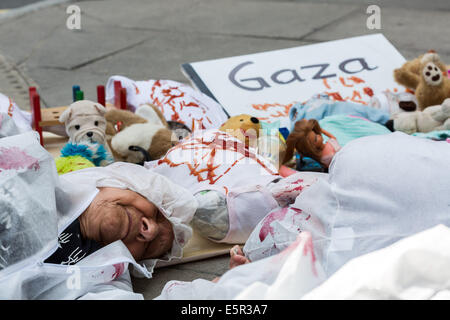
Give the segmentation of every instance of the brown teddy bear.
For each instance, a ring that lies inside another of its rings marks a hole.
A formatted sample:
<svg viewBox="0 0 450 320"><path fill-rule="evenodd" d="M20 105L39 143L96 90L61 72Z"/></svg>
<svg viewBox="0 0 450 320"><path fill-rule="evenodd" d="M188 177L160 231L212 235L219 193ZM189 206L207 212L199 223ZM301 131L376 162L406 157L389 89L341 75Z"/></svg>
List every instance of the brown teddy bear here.
<svg viewBox="0 0 450 320"><path fill-rule="evenodd" d="M168 127L167 123L159 109L151 105L142 105L134 112L112 108L105 115L107 122L106 132L108 144L116 161L124 161L139 164L143 164L144 162L158 159L165 155L168 150L178 143L178 139L172 131Z"/></svg>
<svg viewBox="0 0 450 320"><path fill-rule="evenodd" d="M450 80L447 76L447 66L441 62L438 55L433 51L429 52L413 60L408 61L400 68L394 70L394 79L400 84L414 91L419 104L419 109L422 110L430 106L442 104L445 99L450 97Z"/></svg>

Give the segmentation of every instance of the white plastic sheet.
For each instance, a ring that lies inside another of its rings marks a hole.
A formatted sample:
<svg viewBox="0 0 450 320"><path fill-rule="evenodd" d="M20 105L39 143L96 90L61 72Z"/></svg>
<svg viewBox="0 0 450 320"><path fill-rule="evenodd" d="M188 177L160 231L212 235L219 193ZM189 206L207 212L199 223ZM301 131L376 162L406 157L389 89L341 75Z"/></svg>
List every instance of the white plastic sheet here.
<svg viewBox="0 0 450 320"><path fill-rule="evenodd" d="M286 208L274 210L263 219L253 231L246 243L244 251L249 260L257 260L278 253L289 245L301 231L311 231L317 255L329 276L349 260L360 255L382 248L407 236L438 224L450 225L449 207L450 179L450 145L445 142L437 142L408 136L402 133L396 133L377 137L370 137L356 140L341 150L334 159L329 173L301 192L293 204Z"/></svg>
<svg viewBox="0 0 450 320"><path fill-rule="evenodd" d="M254 262L230 270L216 284L200 279L190 282L168 282L158 299L228 299L238 297L244 299L283 299L287 297L300 298L322 280L330 277L350 260L361 258L361 262L354 262L360 270L350 267L341 275L338 271L335 275L337 280L330 283L330 295L327 287L310 298L357 298L361 297L378 298L404 297L429 298L449 297L447 286L449 277L444 269L448 267L448 228L440 227L423 234L426 239L419 235L406 245L401 244L380 254L374 253L376 259L360 257L441 224L450 227L450 161L450 145L446 142L433 141L409 136L402 132L358 139L346 145L332 161L328 175L324 175L300 193L284 214L265 225L281 232L270 237L266 234L267 243L258 239L265 221L256 227L246 245L252 243L254 250L246 250L255 253ZM266 261L273 261L287 252L299 233L311 235L312 244L319 280L311 284L312 277L306 275L302 262L292 259L290 265L283 263L272 268ZM364 281L378 268L380 269L380 277ZM380 280L380 293L366 289L377 285L376 279ZM353 280L353 269L358 282L349 285ZM285 276L299 273L306 277ZM280 270L290 270L286 274Z"/></svg>
<svg viewBox="0 0 450 320"><path fill-rule="evenodd" d="M171 251L161 258L165 260L182 256L182 248L193 233L188 225L197 205L191 194L186 190L172 183L162 176L151 172L140 166L126 163L117 163L108 167L93 168L85 172L81 170L58 177L52 156L39 144L38 138L33 131L22 134L0 139L0 205L8 210L0 212L0 238L2 267L0 269L0 299L76 299L80 298L97 299L143 299L142 295L133 292L128 269L129 264L134 266L133 271L149 278L158 259L145 260L140 263L136 262L122 241L116 241L98 250L72 266L50 264L42 262L56 250L58 235L87 208L102 186L125 188L138 192L155 204L174 226L175 240Z"/></svg>
<svg viewBox="0 0 450 320"><path fill-rule="evenodd" d="M350 261L346 264L324 283L304 296L303 299L410 299L450 299L450 229L442 224L404 239L386 248L361 256Z"/></svg>
<svg viewBox="0 0 450 320"><path fill-rule="evenodd" d="M182 186L187 189L193 194L206 190L214 190L220 193L226 200L229 218L229 229L225 238L211 240L229 243L244 243L255 226L267 213L279 205L266 187L268 183L280 177L275 167L267 160L257 154L255 149L246 147L244 143L232 136L218 130L212 129L208 130L197 131L174 147L170 149L164 157L159 160L145 163L145 167L154 172L165 176L174 183ZM214 217L210 223L214 223Z"/></svg>
<svg viewBox="0 0 450 320"><path fill-rule="evenodd" d="M166 120L180 122L186 125L191 131L215 128L220 127L228 118L221 105L206 95L185 84L169 80L155 80L135 81L123 76L116 75L109 78L106 87L106 100L112 104L114 100L114 81L120 81L123 88L127 89L127 103L130 110L134 111L140 106L144 104L152 104L160 108Z"/></svg>
<svg viewBox="0 0 450 320"><path fill-rule="evenodd" d="M296 240L287 248L277 255L231 269L222 276L217 283L201 279L190 282L176 281L170 281L166 284L157 300L196 299L200 300L207 299L272 299L296 299L318 285L325 279L325 275L315 256L310 233L306 232L298 236ZM290 281L290 286L285 284ZM285 292L280 294L280 290Z"/></svg>
<svg viewBox="0 0 450 320"><path fill-rule="evenodd" d="M14 101L10 98L1 93L0 94L0 112L5 113L12 118L21 133L32 130L31 126L32 118L31 113L21 110Z"/></svg>

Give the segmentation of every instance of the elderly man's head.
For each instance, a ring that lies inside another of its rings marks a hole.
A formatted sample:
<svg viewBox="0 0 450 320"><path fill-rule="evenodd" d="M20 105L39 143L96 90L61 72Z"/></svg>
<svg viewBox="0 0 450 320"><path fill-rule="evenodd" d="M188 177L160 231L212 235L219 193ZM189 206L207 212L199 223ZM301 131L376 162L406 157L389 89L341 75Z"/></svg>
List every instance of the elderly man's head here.
<svg viewBox="0 0 450 320"><path fill-rule="evenodd" d="M92 239L105 245L109 244L117 240L122 240L137 261L146 259L159 258L171 249L174 238L172 223L159 211L157 207L142 196L135 192L116 188L100 188L99 192L90 205L80 217L80 224L83 235L87 238Z"/></svg>

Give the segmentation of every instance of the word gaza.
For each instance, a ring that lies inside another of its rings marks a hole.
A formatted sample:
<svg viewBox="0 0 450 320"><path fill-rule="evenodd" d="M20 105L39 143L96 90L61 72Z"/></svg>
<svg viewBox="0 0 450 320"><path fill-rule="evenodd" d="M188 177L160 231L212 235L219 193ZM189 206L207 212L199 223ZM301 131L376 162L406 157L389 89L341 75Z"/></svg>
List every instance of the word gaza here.
<svg viewBox="0 0 450 320"><path fill-rule="evenodd" d="M238 72L241 74L245 72L244 67L255 63L251 61L247 61L238 65L232 69L228 76L229 80L236 86L247 91L257 91L262 90L265 88L270 88L271 86L268 81L262 77L244 78L237 79ZM348 74L355 74L365 70L370 71L377 69L379 66L369 66L369 65L364 58L359 57L342 61L338 66L339 70ZM301 77L296 69L282 69L273 73L270 78L273 83L281 85L285 85L295 81L302 82L307 80ZM300 70L310 69L314 72L302 72L303 77L305 75L313 76L309 79L316 80L335 77L338 75L329 71L330 64L328 63L301 66Z"/></svg>

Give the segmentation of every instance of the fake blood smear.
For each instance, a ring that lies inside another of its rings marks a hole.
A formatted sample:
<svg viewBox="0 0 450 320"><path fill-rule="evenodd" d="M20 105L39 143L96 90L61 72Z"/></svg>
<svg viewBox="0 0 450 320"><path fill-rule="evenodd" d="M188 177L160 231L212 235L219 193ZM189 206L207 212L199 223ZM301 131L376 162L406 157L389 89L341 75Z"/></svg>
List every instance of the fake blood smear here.
<svg viewBox="0 0 450 320"><path fill-rule="evenodd" d="M276 220L280 220L284 218L288 211L288 207L285 207L280 210L274 212L268 215L264 220L261 228L259 234L259 238L261 242L263 242L269 233L273 236L274 232L272 225L271 227L272 222Z"/></svg>
<svg viewBox="0 0 450 320"><path fill-rule="evenodd" d="M0 150L0 172L3 170L9 170L30 169L34 169L36 172L40 168L39 164L39 160L29 155L21 149L17 147L11 147L7 148L1 147Z"/></svg>
<svg viewBox="0 0 450 320"><path fill-rule="evenodd" d="M374 93L373 91L370 87L366 87L363 89L365 94L371 97L375 94Z"/></svg>
<svg viewBox="0 0 450 320"><path fill-rule="evenodd" d="M158 79L153 85L151 89L150 98L153 104L159 107L162 113L166 115L165 108L170 108L172 112L171 116L170 114L171 121L182 123L188 125L182 118L177 110L182 111L185 107L194 108L199 108L202 110L202 114L206 114L207 110L194 101L186 102L186 100L190 97L186 97L184 92L177 86L172 86L168 88L164 89L162 83ZM201 125L198 125L198 129L205 129L203 117L195 120L192 116L192 120L201 123ZM163 97L161 101L156 93L157 90L160 91ZM191 130L194 131L194 124L193 122ZM209 122L212 124L211 120L208 117ZM191 114L188 115L191 117Z"/></svg>
<svg viewBox="0 0 450 320"><path fill-rule="evenodd" d="M240 161L246 158L251 158L263 167L267 171L271 174L276 175L276 173L271 170L257 157L255 153L251 152L246 144L240 141L231 141L232 143L226 140L227 134L222 132L216 132L212 141L206 141L201 137L192 139L192 140L185 143L181 143L175 146L166 153L165 157L158 161L158 165L165 163L171 167L176 167L182 165L186 165L191 175L197 178L198 182L208 181L210 184L214 184L222 177L226 174ZM200 168L202 164L194 159L192 162L184 162L176 163L169 159L169 154L178 149L187 150L205 150L210 151L202 157L202 161L206 159L206 167ZM216 170L226 164L220 164L214 165L214 162L217 150L225 150L235 152L244 156L234 162L221 175L217 175Z"/></svg>
<svg viewBox="0 0 450 320"><path fill-rule="evenodd" d="M115 269L115 271L112 276L112 280L116 279L122 275L125 269L125 267L124 263L120 263L118 264L114 264L113 266Z"/></svg>
<svg viewBox="0 0 450 320"><path fill-rule="evenodd" d="M306 256L309 254L311 255L311 260L312 270L313 274L317 277L318 275L315 263L316 263L316 257L314 252L314 248L311 235L307 235L303 250L303 255Z"/></svg>

